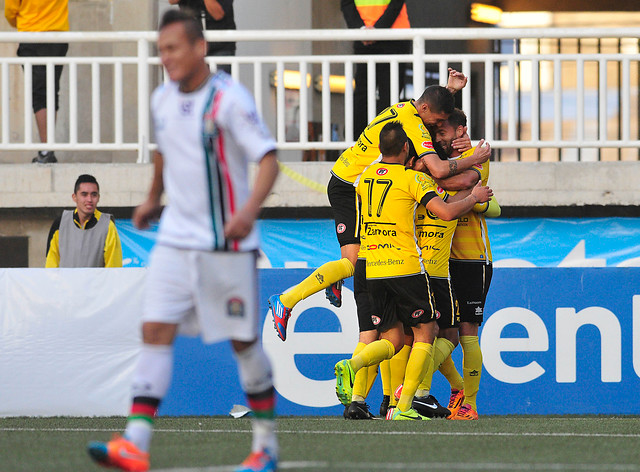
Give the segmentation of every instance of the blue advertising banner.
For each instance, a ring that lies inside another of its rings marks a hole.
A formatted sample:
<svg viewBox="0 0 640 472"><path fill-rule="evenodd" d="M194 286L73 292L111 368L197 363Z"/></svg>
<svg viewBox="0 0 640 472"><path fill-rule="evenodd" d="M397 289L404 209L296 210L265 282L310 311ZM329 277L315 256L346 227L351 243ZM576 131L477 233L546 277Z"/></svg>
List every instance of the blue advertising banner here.
<svg viewBox="0 0 640 472"><path fill-rule="evenodd" d="M494 267L611 267L640 266L640 218L500 218L487 220L493 258ZM307 219L303 220L279 219L275 220L258 220L257 225L261 240L260 268L286 268L317 267L326 262L341 257L332 219ZM124 267L146 266L148 254L155 240L155 227L150 231L140 231L135 229L129 220L118 220L116 224L122 240Z"/></svg>
<svg viewBox="0 0 640 472"><path fill-rule="evenodd" d="M640 374L640 268L536 268L530 269L497 268L494 273L480 336L484 363L478 400L479 414L640 414L640 405L630 393L636 391ZM343 294L343 305L339 310L329 304L322 293L313 295L298 304L289 323L287 342L282 342L276 336L266 302L269 295L283 292L312 272L308 269L262 269L259 273L263 344L273 363L278 400L277 408L280 415L342 415L343 409L335 395L334 363L350 356L357 342L358 330L351 280L347 280ZM172 387L160 410L162 415L227 415L234 404L247 404L237 378L235 363L227 343L207 347L195 338L180 337L176 347L176 363ZM431 392L444 404L448 402L449 388L442 375L435 373ZM378 377L367 400L375 414L382 399L381 383ZM461 350L458 346L453 356L458 370L462 373Z"/></svg>

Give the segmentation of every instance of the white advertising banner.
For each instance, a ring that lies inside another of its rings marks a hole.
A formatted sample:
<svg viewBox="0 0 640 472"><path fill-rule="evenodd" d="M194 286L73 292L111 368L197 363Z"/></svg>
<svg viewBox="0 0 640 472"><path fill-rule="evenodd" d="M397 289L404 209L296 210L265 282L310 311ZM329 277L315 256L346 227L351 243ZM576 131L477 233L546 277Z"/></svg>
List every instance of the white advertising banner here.
<svg viewBox="0 0 640 472"><path fill-rule="evenodd" d="M0 408L0 416L94 416L127 415L130 399L130 385L136 358L140 348L140 324L145 268L110 269L93 269L0 269Z"/></svg>

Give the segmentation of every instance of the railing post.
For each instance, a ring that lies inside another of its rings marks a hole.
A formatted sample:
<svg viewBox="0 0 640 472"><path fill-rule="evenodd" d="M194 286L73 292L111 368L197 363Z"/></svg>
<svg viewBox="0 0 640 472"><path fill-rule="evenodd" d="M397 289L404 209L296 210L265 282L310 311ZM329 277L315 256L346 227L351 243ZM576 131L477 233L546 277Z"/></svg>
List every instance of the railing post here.
<svg viewBox="0 0 640 472"><path fill-rule="evenodd" d="M139 38L137 51L138 55L138 149L138 163L145 163L149 162L149 154L148 150L149 136L149 117L150 113L149 106L149 67L148 62L149 50L148 43L146 38Z"/></svg>
<svg viewBox="0 0 640 472"><path fill-rule="evenodd" d="M420 36L415 36L413 39L413 78L414 98L417 98L421 95L425 88L425 74L423 58L425 51L425 40Z"/></svg>

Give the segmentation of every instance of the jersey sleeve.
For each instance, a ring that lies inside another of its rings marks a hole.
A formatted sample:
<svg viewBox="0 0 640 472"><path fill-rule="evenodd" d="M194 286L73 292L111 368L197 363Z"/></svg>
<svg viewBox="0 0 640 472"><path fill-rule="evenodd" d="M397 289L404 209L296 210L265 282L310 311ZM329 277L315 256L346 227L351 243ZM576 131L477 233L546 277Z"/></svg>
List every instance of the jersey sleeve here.
<svg viewBox="0 0 640 472"><path fill-rule="evenodd" d="M411 170L407 170L408 175L409 191L416 201L421 202L426 199L427 203L431 198L438 197L436 183L428 176L421 172Z"/></svg>
<svg viewBox="0 0 640 472"><path fill-rule="evenodd" d="M236 84L236 86L226 91L221 104L219 123L222 128L227 130L250 162L259 162L265 154L276 149L276 143L269 130L257 111L253 98L243 86Z"/></svg>
<svg viewBox="0 0 640 472"><path fill-rule="evenodd" d="M421 124L417 126L404 126L405 131L415 150L417 158L431 153L436 154L430 134L424 124Z"/></svg>

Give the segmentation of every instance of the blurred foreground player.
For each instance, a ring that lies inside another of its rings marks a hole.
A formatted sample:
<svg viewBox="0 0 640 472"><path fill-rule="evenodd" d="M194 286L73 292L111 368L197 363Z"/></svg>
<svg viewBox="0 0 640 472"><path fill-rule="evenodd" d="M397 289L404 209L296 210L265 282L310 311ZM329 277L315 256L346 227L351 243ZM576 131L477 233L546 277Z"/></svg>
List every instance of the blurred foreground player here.
<svg viewBox="0 0 640 472"><path fill-rule="evenodd" d="M159 153L154 156L155 172L147 200L134 211L133 220L137 227L146 229L150 220L161 213L161 194L166 188L169 204L162 214L157 242L150 261L142 326L143 346L134 374L131 412L123 435L105 443L95 442L88 445L91 457L102 465L128 471L145 471L149 469L149 449L156 412L169 387L173 362L173 342L180 325L197 320L203 341L209 343L230 339L237 360L240 381L254 415L252 453L236 470L242 472L270 472L276 470L278 449L274 417L275 395L270 364L258 339L257 273L256 268L258 241L253 225L262 203L272 188L278 172L274 141L257 112L252 98L243 87L224 72L211 74L205 62L206 45L200 23L183 11L172 9L163 16L158 37L158 52L171 81L157 88L152 97L152 110ZM248 164L257 162L257 176L250 192L248 179Z"/></svg>

